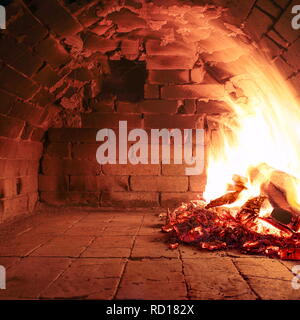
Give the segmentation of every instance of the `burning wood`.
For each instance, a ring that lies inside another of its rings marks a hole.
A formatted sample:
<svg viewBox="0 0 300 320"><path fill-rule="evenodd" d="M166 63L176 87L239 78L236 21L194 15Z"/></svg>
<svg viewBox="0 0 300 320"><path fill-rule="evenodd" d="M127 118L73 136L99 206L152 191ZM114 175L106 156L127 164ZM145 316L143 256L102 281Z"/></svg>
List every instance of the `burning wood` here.
<svg viewBox="0 0 300 320"><path fill-rule="evenodd" d="M251 223L258 215L260 211L261 207L263 203L266 199L266 197L259 196L251 199L246 202L238 213L236 218L243 224Z"/></svg>
<svg viewBox="0 0 300 320"><path fill-rule="evenodd" d="M234 192L230 192L216 199L211 201L208 205L205 206L206 209L210 209L211 208L233 203L237 200L240 193L240 191L236 191Z"/></svg>
<svg viewBox="0 0 300 320"><path fill-rule="evenodd" d="M241 192L245 189L246 189L245 184L247 181L246 179L237 175L234 175L232 181L233 179L234 184L228 186L228 189L234 190L231 192L229 192L222 196L216 199L211 201L205 208L207 209L233 203L237 200Z"/></svg>
<svg viewBox="0 0 300 320"><path fill-rule="evenodd" d="M260 214L263 206L268 197L266 196L260 196L249 199L240 209L226 207L225 205L232 204L237 200L242 190L246 188L243 182L238 190L230 192L214 200L207 204L203 201L192 201L189 203L183 204L172 212L168 212L168 219L162 230L172 235L172 243L168 246L172 249L177 249L179 242L197 245L199 249L214 250L219 250L227 248L235 248L245 253L262 254L283 259L291 259L300 260L300 233L295 232L295 226L299 224L299 219L291 218L292 213L284 211L286 218L276 219L277 216L283 213L282 209L277 209L270 213L268 217L261 217Z"/></svg>

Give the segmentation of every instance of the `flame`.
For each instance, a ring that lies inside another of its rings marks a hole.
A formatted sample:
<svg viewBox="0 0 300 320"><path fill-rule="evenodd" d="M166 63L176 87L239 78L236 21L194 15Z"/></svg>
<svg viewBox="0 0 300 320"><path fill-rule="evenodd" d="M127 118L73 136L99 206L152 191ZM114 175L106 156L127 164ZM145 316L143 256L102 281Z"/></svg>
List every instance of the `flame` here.
<svg viewBox="0 0 300 320"><path fill-rule="evenodd" d="M244 51L245 58L240 59L240 62L235 64L235 73L240 75L232 77L225 85L226 93L225 102L230 106L230 114L218 120L219 128L212 132L207 158L207 185L203 196L207 202L228 192L228 184L236 174L247 178L246 189L242 191L238 200L229 206L242 206L248 199L260 195L263 186L270 182L272 176L276 176L276 172L283 172L287 174L287 179L279 179L278 183L285 190L287 200L291 208L300 212L300 152L299 148L300 134L300 107L293 89L270 60L255 48L250 48L240 44L235 38L231 38L233 48L239 45L239 49ZM269 212L273 208L270 204L263 210L262 214Z"/></svg>

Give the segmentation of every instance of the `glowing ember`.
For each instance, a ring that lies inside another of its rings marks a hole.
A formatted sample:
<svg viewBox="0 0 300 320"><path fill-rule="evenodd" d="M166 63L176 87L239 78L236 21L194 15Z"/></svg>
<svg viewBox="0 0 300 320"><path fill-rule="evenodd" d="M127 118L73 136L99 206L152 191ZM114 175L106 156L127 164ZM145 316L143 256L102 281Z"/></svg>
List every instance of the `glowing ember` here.
<svg viewBox="0 0 300 320"><path fill-rule="evenodd" d="M270 218L260 218L255 210L257 204L261 199L254 198L247 203L247 207L242 206L235 218L231 214L229 208L217 208L205 209L205 203L200 201L192 202L184 204L169 215L167 224L161 229L165 232L171 233L174 241L174 235L181 242L194 244L203 249L211 250L230 249L235 248L247 253L264 254L273 257L278 257L282 259L300 259L300 234L294 231ZM170 244L170 248L174 249L178 247L178 242Z"/></svg>

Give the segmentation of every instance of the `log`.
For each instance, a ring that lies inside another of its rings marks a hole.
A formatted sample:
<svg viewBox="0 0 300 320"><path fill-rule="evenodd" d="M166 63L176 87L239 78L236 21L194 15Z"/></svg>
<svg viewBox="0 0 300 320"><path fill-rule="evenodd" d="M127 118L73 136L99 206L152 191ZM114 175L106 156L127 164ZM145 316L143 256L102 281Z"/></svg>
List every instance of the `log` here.
<svg viewBox="0 0 300 320"><path fill-rule="evenodd" d="M218 198L213 200L207 205L206 205L205 209L207 209L220 206L227 204L230 204L236 201L237 200L240 193L240 191L236 191L234 192L230 192Z"/></svg>
<svg viewBox="0 0 300 320"><path fill-rule="evenodd" d="M295 217L300 217L300 208L297 202L297 195L296 197L297 190L297 186L300 186L300 181L296 178L284 172L280 171L275 171L271 174L269 183L262 186L262 191L267 195L270 202L273 208L279 208L285 211L289 212Z"/></svg>

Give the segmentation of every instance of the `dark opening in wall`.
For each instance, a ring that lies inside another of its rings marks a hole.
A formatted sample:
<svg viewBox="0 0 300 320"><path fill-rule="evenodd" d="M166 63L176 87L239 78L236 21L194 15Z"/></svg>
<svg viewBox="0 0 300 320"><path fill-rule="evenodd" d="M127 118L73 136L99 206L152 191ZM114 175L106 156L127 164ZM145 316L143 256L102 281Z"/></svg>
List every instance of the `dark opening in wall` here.
<svg viewBox="0 0 300 320"><path fill-rule="evenodd" d="M144 98L144 86L146 81L147 75L146 67L145 62L130 61L126 59L122 59L119 61L110 61L110 67L111 73L105 76L103 83L103 94L108 95L115 95L117 99L122 101L137 102Z"/></svg>

